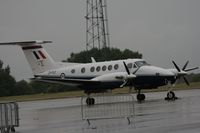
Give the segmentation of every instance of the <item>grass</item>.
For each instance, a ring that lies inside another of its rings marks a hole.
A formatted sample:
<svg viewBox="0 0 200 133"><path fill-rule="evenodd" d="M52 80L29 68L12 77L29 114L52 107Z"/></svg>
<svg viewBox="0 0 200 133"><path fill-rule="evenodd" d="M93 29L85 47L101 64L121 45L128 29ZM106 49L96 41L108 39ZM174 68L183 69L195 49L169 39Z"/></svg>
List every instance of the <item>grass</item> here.
<svg viewBox="0 0 200 133"><path fill-rule="evenodd" d="M0 102L11 101L19 102L28 101L42 100L55 99L67 98L78 97L85 96L84 92L82 91L70 91L68 92L56 93L40 94L28 95L18 96L0 97ZM179 90L196 89L200 89L200 82L193 82L195 83L191 83L189 87L185 84L177 84L174 88L174 90ZM148 93L149 92L166 91L169 89L168 86L164 86L157 89L143 90L142 92ZM114 90L113 89L112 93L117 94L124 94L129 92L129 88L119 88ZM133 93L135 92L134 90Z"/></svg>

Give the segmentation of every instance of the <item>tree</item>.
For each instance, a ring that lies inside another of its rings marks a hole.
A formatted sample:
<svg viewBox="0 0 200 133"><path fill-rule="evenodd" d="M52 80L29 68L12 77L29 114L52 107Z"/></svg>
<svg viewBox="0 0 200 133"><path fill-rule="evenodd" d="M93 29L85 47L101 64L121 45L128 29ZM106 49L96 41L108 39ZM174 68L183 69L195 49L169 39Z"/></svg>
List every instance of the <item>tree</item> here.
<svg viewBox="0 0 200 133"><path fill-rule="evenodd" d="M14 91L13 90L16 83L15 79L10 75L10 67L8 66L5 68L3 68L3 61L0 60L0 96L5 96L14 95Z"/></svg>
<svg viewBox="0 0 200 133"><path fill-rule="evenodd" d="M21 95L32 94L32 87L24 80L17 82L14 88L15 95Z"/></svg>
<svg viewBox="0 0 200 133"><path fill-rule="evenodd" d="M32 88L33 93L47 93L48 91L48 89L50 85L51 84L38 82L33 81L32 80L29 84Z"/></svg>
<svg viewBox="0 0 200 133"><path fill-rule="evenodd" d="M70 58L69 57L66 61L65 59L64 62L72 62L83 63L87 63L91 62L91 61L90 57L94 57L96 61L106 61L115 60L131 58L142 58L142 54L138 52L134 52L130 50L126 49L123 51L119 50L121 49L115 48L103 48L99 50L100 49L94 48L88 51L82 51L78 53L71 53Z"/></svg>
<svg viewBox="0 0 200 133"><path fill-rule="evenodd" d="M192 80L190 81L195 82L200 82L200 74L192 74L193 76L192 75Z"/></svg>
<svg viewBox="0 0 200 133"><path fill-rule="evenodd" d="M0 60L0 70L3 69L3 61Z"/></svg>
<svg viewBox="0 0 200 133"><path fill-rule="evenodd" d="M5 66L5 71L9 76L10 72L10 68L8 64L6 68Z"/></svg>
<svg viewBox="0 0 200 133"><path fill-rule="evenodd" d="M50 83L38 82L33 81L28 84L32 87L33 94L34 93L50 93L61 92L68 91L68 89L65 85L53 84Z"/></svg>

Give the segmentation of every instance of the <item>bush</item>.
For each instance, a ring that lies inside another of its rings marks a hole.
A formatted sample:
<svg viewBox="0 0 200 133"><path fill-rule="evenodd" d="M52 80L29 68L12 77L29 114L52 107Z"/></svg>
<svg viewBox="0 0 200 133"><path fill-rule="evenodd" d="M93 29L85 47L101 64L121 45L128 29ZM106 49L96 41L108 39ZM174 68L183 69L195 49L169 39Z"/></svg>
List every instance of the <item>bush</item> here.
<svg viewBox="0 0 200 133"><path fill-rule="evenodd" d="M14 88L15 95L21 95L32 94L32 87L24 80L17 82Z"/></svg>

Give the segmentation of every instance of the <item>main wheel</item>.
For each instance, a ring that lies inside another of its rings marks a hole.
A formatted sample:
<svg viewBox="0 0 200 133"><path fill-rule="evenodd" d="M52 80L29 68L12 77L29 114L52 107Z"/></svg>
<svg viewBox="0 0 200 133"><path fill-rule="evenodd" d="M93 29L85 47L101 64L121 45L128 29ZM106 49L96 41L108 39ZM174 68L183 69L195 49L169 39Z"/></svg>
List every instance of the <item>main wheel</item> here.
<svg viewBox="0 0 200 133"><path fill-rule="evenodd" d="M142 100L144 101L146 97L145 98L145 94L141 94L142 96Z"/></svg>
<svg viewBox="0 0 200 133"><path fill-rule="evenodd" d="M86 99L86 104L89 105L91 105L91 101L89 97Z"/></svg>
<svg viewBox="0 0 200 133"><path fill-rule="evenodd" d="M86 104L90 106L90 105L94 105L95 103L95 99L93 98L88 97L86 100Z"/></svg>
<svg viewBox="0 0 200 133"><path fill-rule="evenodd" d="M95 99L93 98L91 98L91 102L93 106L95 103Z"/></svg>
<svg viewBox="0 0 200 133"><path fill-rule="evenodd" d="M138 94L137 96L137 100L140 101L144 101L146 97L145 98L145 94Z"/></svg>
<svg viewBox="0 0 200 133"><path fill-rule="evenodd" d="M13 132L15 132L15 129L13 125L11 128L12 133Z"/></svg>

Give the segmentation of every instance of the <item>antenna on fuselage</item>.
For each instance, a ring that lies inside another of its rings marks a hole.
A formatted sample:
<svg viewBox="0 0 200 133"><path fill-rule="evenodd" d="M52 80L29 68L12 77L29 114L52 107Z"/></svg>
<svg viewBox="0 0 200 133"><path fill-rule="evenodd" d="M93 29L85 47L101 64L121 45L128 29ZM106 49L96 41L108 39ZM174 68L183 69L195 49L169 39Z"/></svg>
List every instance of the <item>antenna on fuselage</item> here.
<svg viewBox="0 0 200 133"><path fill-rule="evenodd" d="M91 57L91 59L92 63L96 63L96 59L95 61L94 57Z"/></svg>

